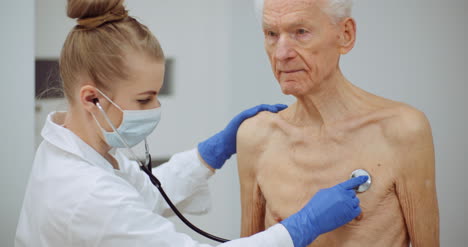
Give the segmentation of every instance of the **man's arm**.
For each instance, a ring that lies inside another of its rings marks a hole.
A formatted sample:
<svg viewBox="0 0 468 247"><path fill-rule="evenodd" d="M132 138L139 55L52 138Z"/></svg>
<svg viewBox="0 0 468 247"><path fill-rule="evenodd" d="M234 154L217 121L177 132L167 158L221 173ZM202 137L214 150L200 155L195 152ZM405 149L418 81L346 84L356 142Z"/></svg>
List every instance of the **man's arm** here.
<svg viewBox="0 0 468 247"><path fill-rule="evenodd" d="M247 120L239 129L237 137L237 151L238 167L241 190L241 205L242 211L241 236L244 237L250 236L261 231L265 230L265 200L256 180L256 164L257 148L253 139L255 135L252 135L251 130L255 129L252 123L253 121Z"/></svg>
<svg viewBox="0 0 468 247"><path fill-rule="evenodd" d="M399 160L401 165L399 173L399 180L396 181L396 191L398 195L411 241L412 247L428 247L439 246L439 216L435 180L435 163L434 150L431 129L428 121L422 112L414 111L410 111L400 120L398 126L397 142L399 153Z"/></svg>

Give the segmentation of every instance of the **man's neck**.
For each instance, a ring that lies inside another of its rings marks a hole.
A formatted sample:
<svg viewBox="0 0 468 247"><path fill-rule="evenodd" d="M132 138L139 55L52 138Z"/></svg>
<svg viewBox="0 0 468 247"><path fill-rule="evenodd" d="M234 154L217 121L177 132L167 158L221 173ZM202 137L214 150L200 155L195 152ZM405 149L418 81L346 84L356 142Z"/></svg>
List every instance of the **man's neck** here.
<svg viewBox="0 0 468 247"><path fill-rule="evenodd" d="M319 86L313 91L305 95L296 96L297 101L284 112L282 116L285 120L297 126L327 126L339 122L359 113L370 109L366 102L370 94L356 87L352 84L342 75L341 71L337 70L337 72L326 81L321 82Z"/></svg>

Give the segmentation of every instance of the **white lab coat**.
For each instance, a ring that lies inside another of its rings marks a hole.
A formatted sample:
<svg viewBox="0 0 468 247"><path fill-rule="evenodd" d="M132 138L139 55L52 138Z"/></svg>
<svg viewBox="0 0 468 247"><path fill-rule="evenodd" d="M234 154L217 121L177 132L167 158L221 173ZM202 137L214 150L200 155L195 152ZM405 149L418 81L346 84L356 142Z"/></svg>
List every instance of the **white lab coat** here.
<svg viewBox="0 0 468 247"><path fill-rule="evenodd" d="M44 140L37 151L26 192L16 234L15 247L50 247L54 246L67 247L77 246L84 247L112 247L145 246L172 247L208 247L209 245L198 243L185 234L176 232L172 223L162 215L170 214L170 209L144 173L140 171L138 166L119 151L113 153L119 164L120 170L115 170L105 159L73 133L62 126L65 113L50 113L42 132ZM209 211L210 201L207 180L213 173L199 162L196 149L174 155L167 163L153 170L154 174L160 179L166 192L183 213L201 213ZM282 225L278 224L265 231L248 238L239 239L219 245L229 247L246 246L293 246L292 240L286 229Z"/></svg>

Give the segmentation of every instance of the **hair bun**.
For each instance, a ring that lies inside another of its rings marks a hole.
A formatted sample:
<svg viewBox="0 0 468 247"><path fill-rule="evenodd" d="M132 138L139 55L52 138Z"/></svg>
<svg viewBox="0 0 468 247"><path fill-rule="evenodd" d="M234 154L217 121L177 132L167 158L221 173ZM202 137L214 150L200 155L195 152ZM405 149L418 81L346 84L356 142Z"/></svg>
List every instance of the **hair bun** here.
<svg viewBox="0 0 468 247"><path fill-rule="evenodd" d="M123 0L68 0L67 11L67 15L71 18L78 19L78 25L88 29L96 28L106 23L116 21L122 20L128 16L128 12L123 5Z"/></svg>

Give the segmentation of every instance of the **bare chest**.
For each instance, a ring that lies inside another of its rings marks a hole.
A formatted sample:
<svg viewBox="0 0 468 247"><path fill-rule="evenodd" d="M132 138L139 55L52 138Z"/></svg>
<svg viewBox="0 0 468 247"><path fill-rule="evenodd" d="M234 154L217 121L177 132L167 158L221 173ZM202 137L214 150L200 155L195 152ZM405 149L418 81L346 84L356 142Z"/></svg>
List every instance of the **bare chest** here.
<svg viewBox="0 0 468 247"><path fill-rule="evenodd" d="M372 185L369 190L358 195L361 201L363 216L361 220L356 220L340 229L320 237L313 246L352 246L355 241L363 247L362 242L356 239L369 239L368 231L387 232L392 229L397 236L404 232L404 222L395 188L395 184L398 178L395 164L398 160L394 151L384 140L374 137L357 136L345 142L296 141L285 138L277 138L268 142L268 146L258 159L257 182L266 201L265 227L276 224L302 208L318 190L333 186L348 179L353 171L359 169L366 169L372 176ZM391 236L393 242L395 240L395 236Z"/></svg>

